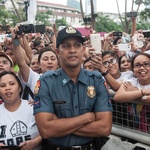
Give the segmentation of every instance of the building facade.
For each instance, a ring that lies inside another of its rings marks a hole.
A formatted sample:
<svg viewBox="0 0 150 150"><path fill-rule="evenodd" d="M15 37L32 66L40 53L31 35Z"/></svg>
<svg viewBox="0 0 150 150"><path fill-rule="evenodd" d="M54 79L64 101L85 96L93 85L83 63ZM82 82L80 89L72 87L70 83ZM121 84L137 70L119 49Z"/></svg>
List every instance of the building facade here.
<svg viewBox="0 0 150 150"><path fill-rule="evenodd" d="M72 25L75 24L81 24L82 20L81 12L79 10L72 7L71 7L64 5L52 3L40 1L41 0L37 0L37 11L45 12L49 10L52 11L53 15L52 14L51 18L48 18L50 22L50 23L54 23L56 19L60 19L64 18L68 24ZM16 0L17 4L21 7L24 7L24 2L21 0Z"/></svg>

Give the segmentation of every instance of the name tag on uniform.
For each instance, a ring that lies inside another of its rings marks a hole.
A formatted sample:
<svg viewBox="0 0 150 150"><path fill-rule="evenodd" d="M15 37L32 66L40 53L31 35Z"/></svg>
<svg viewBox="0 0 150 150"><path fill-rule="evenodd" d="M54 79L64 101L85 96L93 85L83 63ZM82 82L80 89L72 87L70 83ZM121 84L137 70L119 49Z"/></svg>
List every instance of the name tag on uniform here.
<svg viewBox="0 0 150 150"><path fill-rule="evenodd" d="M62 104L66 103L66 101L60 100L56 100L58 101L53 101L54 104Z"/></svg>

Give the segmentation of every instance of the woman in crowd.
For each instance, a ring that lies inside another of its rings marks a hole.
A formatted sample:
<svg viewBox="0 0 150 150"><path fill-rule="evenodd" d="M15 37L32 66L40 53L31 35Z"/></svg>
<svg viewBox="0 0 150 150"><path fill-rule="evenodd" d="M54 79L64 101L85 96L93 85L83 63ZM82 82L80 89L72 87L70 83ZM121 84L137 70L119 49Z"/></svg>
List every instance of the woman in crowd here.
<svg viewBox="0 0 150 150"><path fill-rule="evenodd" d="M2 99L4 103L3 102L0 106L0 129L1 127L0 150L2 146L10 146L15 145L19 146L17 150L40 150L41 136L39 136L39 134L35 121L33 114L33 106L29 105L28 101L24 100L23 101L20 97L22 93L22 88L21 83L17 76L12 72L4 72L0 74L0 94Z"/></svg>
<svg viewBox="0 0 150 150"><path fill-rule="evenodd" d="M122 55L119 59L118 61L119 65L119 68L121 72L130 71L131 71L131 58L128 58L130 57L126 55Z"/></svg>
<svg viewBox="0 0 150 150"><path fill-rule="evenodd" d="M41 71L38 60L39 54L35 54L35 56L34 54L31 60L30 67L34 72L35 72L39 74L41 73Z"/></svg>
<svg viewBox="0 0 150 150"><path fill-rule="evenodd" d="M134 113L134 120L135 118L134 126L136 126L139 130L150 133L149 125L150 126L149 120L150 118L149 111L150 113L150 106L148 106L150 103L150 56L149 54L141 53L134 56L132 61L131 64L133 71L137 78L132 78L125 81L127 82L124 82L116 93L114 97L114 100L117 102L131 102L137 100L141 100L139 101L148 105L145 105L133 103L134 109L133 107Z"/></svg>
<svg viewBox="0 0 150 150"><path fill-rule="evenodd" d="M116 94L114 98L115 101L119 102L123 102L132 101L142 98L143 101L147 103L150 103L150 55L145 53L142 53L135 55L132 60L131 65L132 68L134 73L137 78L132 78L125 81L128 81L124 83L119 89Z"/></svg>
<svg viewBox="0 0 150 150"><path fill-rule="evenodd" d="M25 62L26 61L21 60L18 55L19 55L19 50L20 49L16 50L15 55L18 61L18 63L20 70L19 75L25 84L30 88L32 92L34 92L34 88L36 84L37 81L41 75L42 74L49 70L56 70L58 67L58 59L56 54L55 51L54 51L48 47L47 47L41 51L40 52L38 58L38 62L41 70L41 74L37 74L39 73L33 71Z"/></svg>

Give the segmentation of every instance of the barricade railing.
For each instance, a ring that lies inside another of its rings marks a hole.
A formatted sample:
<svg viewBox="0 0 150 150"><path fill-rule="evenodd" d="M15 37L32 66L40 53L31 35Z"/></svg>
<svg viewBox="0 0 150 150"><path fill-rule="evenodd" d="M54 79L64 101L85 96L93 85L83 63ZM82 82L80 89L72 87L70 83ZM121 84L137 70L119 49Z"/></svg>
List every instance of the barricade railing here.
<svg viewBox="0 0 150 150"><path fill-rule="evenodd" d="M119 103L115 102L112 100L113 110L113 125L111 133L116 135L137 141L143 143L147 145L150 145L150 106L144 104L139 101L135 101L131 103ZM114 94L111 90L110 93L112 99L115 93Z"/></svg>

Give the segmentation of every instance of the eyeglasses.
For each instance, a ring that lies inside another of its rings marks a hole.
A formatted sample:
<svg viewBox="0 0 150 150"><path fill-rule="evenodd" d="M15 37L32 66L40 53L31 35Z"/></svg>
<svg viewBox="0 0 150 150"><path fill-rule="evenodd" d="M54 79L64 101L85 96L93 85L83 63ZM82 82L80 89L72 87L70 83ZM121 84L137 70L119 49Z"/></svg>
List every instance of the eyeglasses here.
<svg viewBox="0 0 150 150"><path fill-rule="evenodd" d="M145 62L142 64L138 63L134 64L134 68L136 69L140 69L143 65L144 68L146 68L150 67L150 62Z"/></svg>
<svg viewBox="0 0 150 150"><path fill-rule="evenodd" d="M117 59L116 58L112 58L112 59L109 60L111 61L107 61L103 62L103 64L105 67L109 67L110 64L114 65L115 63L116 65Z"/></svg>

